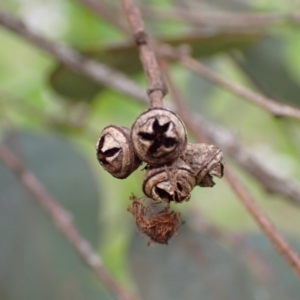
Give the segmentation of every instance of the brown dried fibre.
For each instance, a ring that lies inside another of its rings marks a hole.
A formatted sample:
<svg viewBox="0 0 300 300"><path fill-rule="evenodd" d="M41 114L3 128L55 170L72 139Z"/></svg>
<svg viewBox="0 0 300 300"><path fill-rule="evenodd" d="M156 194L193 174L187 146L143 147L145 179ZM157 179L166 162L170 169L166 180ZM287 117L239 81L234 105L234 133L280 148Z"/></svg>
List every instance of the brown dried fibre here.
<svg viewBox="0 0 300 300"><path fill-rule="evenodd" d="M150 245L151 241L163 244L167 244L169 240L173 235L177 233L178 228L182 222L180 216L181 216L180 212L175 212L170 209L169 205L162 210L158 212L153 209L158 204L156 203L146 205L138 198L133 195L129 198L133 202L129 205L128 210L134 216L137 227L139 231L145 234L150 237Z"/></svg>

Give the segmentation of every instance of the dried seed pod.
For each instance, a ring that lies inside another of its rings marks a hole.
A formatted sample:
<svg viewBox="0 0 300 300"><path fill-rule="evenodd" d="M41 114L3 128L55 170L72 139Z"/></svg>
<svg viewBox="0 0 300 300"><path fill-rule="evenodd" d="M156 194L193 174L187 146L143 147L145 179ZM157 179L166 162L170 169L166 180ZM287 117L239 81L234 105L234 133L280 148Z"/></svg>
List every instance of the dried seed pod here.
<svg viewBox="0 0 300 300"><path fill-rule="evenodd" d="M128 207L128 211L133 215L135 219L136 225L139 231L145 234L150 237L149 245L151 242L155 242L163 244L168 244L169 239L175 234L177 233L178 227L182 224L181 215L179 212L172 211L169 206L166 207L162 210L158 211L156 206L153 202L149 205L143 203L142 199L139 199L133 195L129 198L133 201Z"/></svg>
<svg viewBox="0 0 300 300"><path fill-rule="evenodd" d="M174 113L166 109L160 108L153 108L141 114L133 124L131 136L135 151L140 158L142 160L153 166L161 165L175 161L182 153L186 146L187 140L185 126L181 119Z"/></svg>
<svg viewBox="0 0 300 300"><path fill-rule="evenodd" d="M223 155L221 150L216 146L203 143L199 144L195 144L189 143L186 148L181 158L190 166L194 173L197 179L197 184L202 187L212 187L215 183L213 182L212 175L221 178L223 175L224 170L223 159Z"/></svg>
<svg viewBox="0 0 300 300"><path fill-rule="evenodd" d="M173 201L179 203L185 200L188 201L190 197L190 193L196 183L196 178L195 178L192 170L185 162L179 159L169 166L155 167L148 167L145 176L143 184L143 191L145 195L152 199L160 201L168 202Z"/></svg>
<svg viewBox="0 0 300 300"><path fill-rule="evenodd" d="M96 146L97 154L97 158L102 167L107 171L113 176L117 178L123 179L127 177L140 166L141 162L139 158L135 154L131 140L130 135L130 128L122 127L111 125L104 128L98 141Z"/></svg>

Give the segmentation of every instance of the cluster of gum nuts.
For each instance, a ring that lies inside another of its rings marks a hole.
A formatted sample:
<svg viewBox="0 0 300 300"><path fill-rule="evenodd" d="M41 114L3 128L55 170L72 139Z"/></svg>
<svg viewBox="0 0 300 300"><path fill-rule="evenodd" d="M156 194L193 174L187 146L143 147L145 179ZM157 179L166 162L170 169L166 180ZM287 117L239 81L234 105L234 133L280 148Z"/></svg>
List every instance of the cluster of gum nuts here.
<svg viewBox="0 0 300 300"><path fill-rule="evenodd" d="M212 176L222 177L224 168L223 163L223 155L221 150L215 146L203 143L197 144L187 143L187 139L186 130L183 121L172 111L162 108L152 108L142 113L136 120L131 129L113 125L108 126L104 128L98 141L96 146L97 158L102 167L113 176L120 179L126 178L140 166L144 161L146 164L143 185L143 191L146 196L154 200L179 203L183 201L188 201L190 197L190 193L195 186L208 187L212 187L214 184Z"/></svg>

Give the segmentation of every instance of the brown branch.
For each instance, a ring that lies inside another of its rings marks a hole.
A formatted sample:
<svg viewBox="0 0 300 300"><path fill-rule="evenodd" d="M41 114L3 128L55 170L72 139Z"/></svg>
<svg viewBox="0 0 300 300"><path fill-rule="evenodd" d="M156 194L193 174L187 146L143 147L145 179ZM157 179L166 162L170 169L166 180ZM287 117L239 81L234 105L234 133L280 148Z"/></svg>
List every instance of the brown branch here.
<svg viewBox="0 0 300 300"><path fill-rule="evenodd" d="M98 254L95 253L88 242L82 237L72 221L72 219L67 211L57 203L55 199L48 193L44 187L33 174L28 170L24 166L17 156L12 153L4 144L0 142L0 158L7 167L12 170L29 193L31 193L34 198L37 202L46 212L62 234L70 243L74 248L78 254L89 267L95 272L97 276L107 287L116 298L120 300L131 300L135 298L126 293L121 286L115 281L111 275L105 268Z"/></svg>
<svg viewBox="0 0 300 300"><path fill-rule="evenodd" d="M279 103L276 100L266 97L263 95L245 87L233 82L218 74L203 65L199 62L188 55L180 54L168 47L164 47L164 54L173 59L176 59L185 66L197 74L218 85L224 88L238 96L248 100L257 104L277 117L291 117L300 120L300 110L294 107L287 105Z"/></svg>
<svg viewBox="0 0 300 300"><path fill-rule="evenodd" d="M46 39L35 33L19 20L0 9L0 24L10 30L29 41L39 48L47 52L75 71L85 75L100 85L104 85L119 92L139 100L143 102L147 102L146 93L136 84L126 76L121 73L122 72L115 71L105 65L99 63L94 60L86 58L79 53L69 47Z"/></svg>
<svg viewBox="0 0 300 300"><path fill-rule="evenodd" d="M150 101L151 107L163 107L163 99L167 92L167 88L163 80L158 64L155 54L150 44L146 33L144 27L143 22L141 18L139 9L135 4L133 0L122 0L123 7L128 19L135 42L139 48L140 53L140 57L148 83L148 94Z"/></svg>
<svg viewBox="0 0 300 300"><path fill-rule="evenodd" d="M277 229L256 203L250 194L232 172L232 171L227 168L225 173L225 177L231 187L238 197L238 198L245 207L259 226L266 236L277 250L289 264L299 278L300 280L300 259L296 253L286 241L284 237L281 235ZM182 97L170 78L169 74L165 72L168 79L169 87L175 101L180 107L180 112L184 112L181 116L186 125L193 134L197 139L198 141L203 142L203 135L205 135L201 128L198 127L196 122L194 122L192 116L190 115ZM205 140L208 140L207 136Z"/></svg>

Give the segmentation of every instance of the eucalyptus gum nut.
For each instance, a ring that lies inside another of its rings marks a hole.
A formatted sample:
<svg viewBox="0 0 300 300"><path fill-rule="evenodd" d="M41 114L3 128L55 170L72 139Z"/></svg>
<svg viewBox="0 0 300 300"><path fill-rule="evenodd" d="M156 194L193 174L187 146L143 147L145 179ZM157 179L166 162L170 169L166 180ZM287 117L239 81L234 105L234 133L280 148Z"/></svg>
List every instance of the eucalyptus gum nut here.
<svg viewBox="0 0 300 300"><path fill-rule="evenodd" d="M215 184L212 179L212 175L221 178L224 172L223 159L223 155L222 150L215 146L203 143L195 144L189 143L181 157L192 169L197 179L197 184L203 187L211 187Z"/></svg>
<svg viewBox="0 0 300 300"><path fill-rule="evenodd" d="M176 114L169 110L162 108L152 108L141 114L136 120L132 127L131 137L136 154L138 155L140 159L153 166L158 166L174 162L183 152L186 146L187 142L186 130L183 122Z"/></svg>
<svg viewBox="0 0 300 300"><path fill-rule="evenodd" d="M154 200L168 202L168 203L172 201L179 203L185 200L188 201L190 197L190 193L196 184L196 180L191 169L185 162L179 159L171 165L167 165L159 167L148 167L145 176L143 184L143 191L146 196Z"/></svg>
<svg viewBox="0 0 300 300"><path fill-rule="evenodd" d="M102 167L107 171L113 176L120 179L123 179L127 177L140 166L141 162L139 158L135 154L131 140L130 135L130 129L123 127L111 125L104 128L96 145L97 158Z"/></svg>

